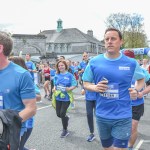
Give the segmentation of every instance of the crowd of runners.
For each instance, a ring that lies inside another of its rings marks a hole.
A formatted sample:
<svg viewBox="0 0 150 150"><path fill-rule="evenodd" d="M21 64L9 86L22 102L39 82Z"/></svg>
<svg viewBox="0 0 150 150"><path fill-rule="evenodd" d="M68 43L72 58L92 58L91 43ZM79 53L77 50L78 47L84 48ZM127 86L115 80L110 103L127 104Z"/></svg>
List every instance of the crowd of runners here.
<svg viewBox="0 0 150 150"><path fill-rule="evenodd" d="M143 58L143 62L139 61L136 61L133 50L129 50L121 51L120 48L123 43L121 32L118 30L113 28L109 28L105 31L104 38L106 53L94 57L90 60L87 52L83 53L81 62L73 62L63 56L59 57L55 64L51 64L51 62L42 62L35 64L30 60L32 55L26 54L25 59L18 57L9 57L11 52L13 43L10 36L4 32L0 32L0 80L1 84L0 89L0 97L3 102L2 109L10 109L18 111L19 115L22 119L22 126L20 136L20 145L19 150L29 150L24 146L32 131L34 122L34 116L36 112L36 101L39 101L44 98L52 102L53 107L55 108L57 117L61 118L62 124L62 131L59 137L64 138L69 135L68 126L68 122L70 118L68 111L68 109L75 109L73 91L76 87L81 89L81 94L85 96L86 103L85 107L87 115L87 123L89 127L89 135L86 140L91 143L95 139L94 128L94 117L96 117L96 124L101 143L105 150L133 150L134 145L138 136L138 125L141 117L144 113L144 97L150 92L149 67L148 60ZM13 80L8 92L8 85L6 86L2 78ZM41 97L40 92L42 86L44 90L44 97ZM12 76L10 71L15 72ZM10 102L10 98L15 100Z"/></svg>

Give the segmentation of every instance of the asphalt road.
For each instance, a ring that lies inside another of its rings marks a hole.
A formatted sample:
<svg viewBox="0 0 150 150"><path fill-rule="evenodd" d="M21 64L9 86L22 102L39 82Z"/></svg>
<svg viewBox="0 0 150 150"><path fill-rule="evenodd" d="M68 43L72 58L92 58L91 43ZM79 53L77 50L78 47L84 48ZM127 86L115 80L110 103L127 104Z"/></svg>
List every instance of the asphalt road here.
<svg viewBox="0 0 150 150"><path fill-rule="evenodd" d="M51 105L51 101L49 101L46 99L42 98L42 102L37 104L38 108L37 115L36 113L35 119L35 123L33 131L26 145L26 147L30 148L34 148L37 150L102 150L102 149L97 132L96 123L95 126L95 131L96 139L92 142L87 142L85 138L89 135L89 131L86 118L85 103L84 97L80 93L80 88L78 88L74 90L75 96L75 109L69 111L70 120L69 121L69 125L68 129L70 133L68 137L64 138L60 138L61 131L62 129L61 121L56 115L55 111ZM149 150L150 148L150 117L150 97L148 97L145 101L145 113L140 122L139 127L139 136L135 145L135 150ZM41 90L42 96L44 96L44 93L42 87Z"/></svg>

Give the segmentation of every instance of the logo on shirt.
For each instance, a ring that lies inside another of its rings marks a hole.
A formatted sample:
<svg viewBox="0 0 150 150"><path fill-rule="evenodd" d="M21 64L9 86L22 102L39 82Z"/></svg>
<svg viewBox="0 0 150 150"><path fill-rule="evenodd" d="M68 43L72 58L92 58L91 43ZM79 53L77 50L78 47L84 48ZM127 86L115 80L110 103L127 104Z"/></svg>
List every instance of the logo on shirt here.
<svg viewBox="0 0 150 150"><path fill-rule="evenodd" d="M119 70L130 70L130 67L120 66L119 65Z"/></svg>
<svg viewBox="0 0 150 150"><path fill-rule="evenodd" d="M3 92L6 93L10 93L10 89L7 89Z"/></svg>
<svg viewBox="0 0 150 150"><path fill-rule="evenodd" d="M64 79L69 80L69 78L68 77L64 77Z"/></svg>

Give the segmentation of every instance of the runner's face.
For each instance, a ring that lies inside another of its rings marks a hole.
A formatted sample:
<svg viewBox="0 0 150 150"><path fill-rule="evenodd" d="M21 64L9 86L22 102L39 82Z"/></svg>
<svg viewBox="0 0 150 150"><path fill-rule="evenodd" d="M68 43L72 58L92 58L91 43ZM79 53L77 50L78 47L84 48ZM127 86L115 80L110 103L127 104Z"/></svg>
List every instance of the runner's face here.
<svg viewBox="0 0 150 150"><path fill-rule="evenodd" d="M30 60L30 56L28 55L26 55L26 59L27 61Z"/></svg>
<svg viewBox="0 0 150 150"><path fill-rule="evenodd" d="M88 60L88 54L83 54L83 60Z"/></svg>
<svg viewBox="0 0 150 150"><path fill-rule="evenodd" d="M58 68L60 72L60 73L64 73L66 70L66 69L65 65L61 62L58 64Z"/></svg>
<svg viewBox="0 0 150 150"><path fill-rule="evenodd" d="M122 46L122 41L119 37L118 32L114 31L109 31L105 34L104 39L105 43L105 47L108 53L118 53L120 50L121 44Z"/></svg>

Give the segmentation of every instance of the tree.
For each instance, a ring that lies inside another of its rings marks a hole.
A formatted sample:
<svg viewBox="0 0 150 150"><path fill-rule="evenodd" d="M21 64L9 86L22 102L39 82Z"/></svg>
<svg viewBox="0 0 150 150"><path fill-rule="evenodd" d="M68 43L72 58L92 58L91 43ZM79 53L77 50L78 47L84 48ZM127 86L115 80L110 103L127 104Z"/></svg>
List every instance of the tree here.
<svg viewBox="0 0 150 150"><path fill-rule="evenodd" d="M146 47L148 46L147 37L143 28L144 26L144 22L143 24L144 19L141 15L137 14L132 14L118 13L116 14L112 14L107 18L105 22L107 27L112 27L116 28L120 30L123 36L124 43L123 46L125 48L133 48L142 47Z"/></svg>

